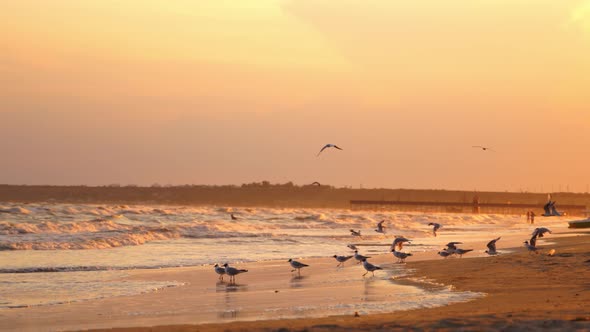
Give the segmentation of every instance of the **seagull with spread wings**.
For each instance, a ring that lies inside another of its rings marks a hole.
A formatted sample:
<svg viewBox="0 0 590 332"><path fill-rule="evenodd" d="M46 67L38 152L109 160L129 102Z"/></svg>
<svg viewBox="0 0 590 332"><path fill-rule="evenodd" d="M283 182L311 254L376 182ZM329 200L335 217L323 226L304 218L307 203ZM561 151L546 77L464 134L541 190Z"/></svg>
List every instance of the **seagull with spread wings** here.
<svg viewBox="0 0 590 332"><path fill-rule="evenodd" d="M323 151L327 148L335 148L340 150L344 150L343 149L333 144L327 144L318 152L317 156L319 156L322 152Z"/></svg>
<svg viewBox="0 0 590 332"><path fill-rule="evenodd" d="M489 151L487 150L495 152L495 150L491 149L493 148L477 145L475 146L471 146L474 148L479 148L483 150L484 151Z"/></svg>

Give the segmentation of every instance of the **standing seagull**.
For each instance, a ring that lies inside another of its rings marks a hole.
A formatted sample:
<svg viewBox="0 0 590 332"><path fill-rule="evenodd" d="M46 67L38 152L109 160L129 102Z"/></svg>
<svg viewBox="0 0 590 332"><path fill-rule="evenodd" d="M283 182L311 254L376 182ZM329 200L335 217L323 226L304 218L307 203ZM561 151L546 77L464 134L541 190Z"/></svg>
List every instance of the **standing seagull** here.
<svg viewBox="0 0 590 332"><path fill-rule="evenodd" d="M474 148L479 148L483 150L483 151L487 151L487 150L491 151L495 151L489 147L481 146L477 145L475 146L471 146Z"/></svg>
<svg viewBox="0 0 590 332"><path fill-rule="evenodd" d="M223 281L223 275L225 275L225 268L220 266L218 265L220 264L215 264L214 267L215 272L218 274L219 274L219 280Z"/></svg>
<svg viewBox="0 0 590 332"><path fill-rule="evenodd" d="M317 156L319 156L323 150L325 150L326 148L330 148L332 147L340 150L344 150L343 149L333 144L327 144L318 152Z"/></svg>
<svg viewBox="0 0 590 332"><path fill-rule="evenodd" d="M223 265L225 268L225 272L229 277L230 275L230 283L235 283L235 276L241 273L244 273L249 271L245 269L238 269L231 267L226 263Z"/></svg>
<svg viewBox="0 0 590 332"><path fill-rule="evenodd" d="M298 275L300 275L300 269L306 267L310 266L309 265L301 263L297 261L290 259L288 261L293 268L295 268L290 272L294 272L296 270L298 271Z"/></svg>
<svg viewBox="0 0 590 332"><path fill-rule="evenodd" d="M438 256L439 255L444 258L445 258L445 259L451 255L453 255L446 250L447 249L442 249L442 250L438 252Z"/></svg>
<svg viewBox="0 0 590 332"><path fill-rule="evenodd" d="M383 222L384 224L385 220L383 220L378 223L377 224L377 229L375 229L376 232L381 233L385 233L384 229L386 228L383 226Z"/></svg>
<svg viewBox="0 0 590 332"><path fill-rule="evenodd" d="M396 248L392 249L392 252L395 257L398 258L398 263L404 263L406 258L409 256L413 256L412 255L411 253L406 253L394 250Z"/></svg>
<svg viewBox="0 0 590 332"><path fill-rule="evenodd" d="M473 249L466 249L457 248L453 251L460 256L461 259L462 255L468 252L473 251Z"/></svg>
<svg viewBox="0 0 590 332"><path fill-rule="evenodd" d="M344 262L345 262L351 258L355 256L352 255L348 256L340 256L336 255L332 256L340 263L336 267L343 266Z"/></svg>
<svg viewBox="0 0 590 332"><path fill-rule="evenodd" d="M442 227L442 225L438 223L432 223L432 222L427 225L432 226L433 226L433 234L436 238L437 234L436 231Z"/></svg>
<svg viewBox="0 0 590 332"><path fill-rule="evenodd" d="M455 254L457 249L459 249L455 246L458 244L462 244L462 242L451 242L447 243L447 248L444 250L450 254Z"/></svg>
<svg viewBox="0 0 590 332"><path fill-rule="evenodd" d="M238 220L238 218L234 216L236 215L232 214L234 213L230 214L231 218L231 220Z"/></svg>
<svg viewBox="0 0 590 332"><path fill-rule="evenodd" d="M356 263L358 264L364 260L371 257L367 256L364 256L360 254L358 254L358 250L355 250L354 253L354 258L360 262Z"/></svg>
<svg viewBox="0 0 590 332"><path fill-rule="evenodd" d="M499 237L495 239L488 242L487 247L489 249L484 252L488 254L489 255L495 255L497 254L496 245L496 241L500 240L501 237Z"/></svg>
<svg viewBox="0 0 590 332"><path fill-rule="evenodd" d="M362 259L363 266L367 272L366 271L364 275L363 273L363 278L368 272L372 272L372 273L374 277L374 271L377 270L381 270L382 268L378 266L376 266L370 263L365 258Z"/></svg>

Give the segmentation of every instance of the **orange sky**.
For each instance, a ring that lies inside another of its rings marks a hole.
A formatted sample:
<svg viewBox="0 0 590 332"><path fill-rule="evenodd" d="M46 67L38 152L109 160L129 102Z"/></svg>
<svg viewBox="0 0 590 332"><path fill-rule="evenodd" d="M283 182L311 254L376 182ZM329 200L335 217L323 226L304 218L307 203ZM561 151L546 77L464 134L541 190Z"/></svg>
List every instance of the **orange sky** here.
<svg viewBox="0 0 590 332"><path fill-rule="evenodd" d="M314 181L340 186L366 187L552 191L562 190L587 191L590 178L587 170L590 124L590 1L570 0L430 0L410 1L370 0L257 0L241 1L87 0L8 0L0 6L0 149L5 152L0 167L0 183L27 184L238 184L255 181L310 183ZM344 151L329 151L318 158L315 153L326 143L338 144ZM498 151L489 154L473 149L472 145L490 145Z"/></svg>

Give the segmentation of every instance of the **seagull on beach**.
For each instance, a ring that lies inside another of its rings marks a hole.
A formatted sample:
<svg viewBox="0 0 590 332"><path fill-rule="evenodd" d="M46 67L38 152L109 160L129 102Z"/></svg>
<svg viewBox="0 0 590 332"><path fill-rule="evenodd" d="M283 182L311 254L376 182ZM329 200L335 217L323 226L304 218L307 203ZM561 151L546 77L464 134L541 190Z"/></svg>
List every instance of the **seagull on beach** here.
<svg viewBox="0 0 590 332"><path fill-rule="evenodd" d="M372 272L372 273L374 277L374 271L377 270L381 270L382 268L378 266L372 264L367 261L366 258L363 258L362 261L363 266L366 271L364 275L363 273L363 278L368 272Z"/></svg>
<svg viewBox="0 0 590 332"><path fill-rule="evenodd" d="M231 220L238 220L238 219L233 213L229 215L231 216Z"/></svg>
<svg viewBox="0 0 590 332"><path fill-rule="evenodd" d="M455 252L458 248L455 246L458 244L462 244L462 242L450 242L446 244L447 248L444 250L446 251L450 254L454 254Z"/></svg>
<svg viewBox="0 0 590 332"><path fill-rule="evenodd" d="M497 254L496 245L496 241L500 240L501 237L499 237L495 239L488 242L487 247L489 249L484 252L488 254L489 255L495 255Z"/></svg>
<svg viewBox="0 0 590 332"><path fill-rule="evenodd" d="M361 234L361 230L359 228L359 231L356 231L352 229L350 229L351 235L353 236L357 236L362 238Z"/></svg>
<svg viewBox="0 0 590 332"><path fill-rule="evenodd" d="M392 252L395 257L398 258L398 263L404 263L406 258L409 256L413 256L412 255L411 253L406 253L394 250L396 248L392 249Z"/></svg>
<svg viewBox="0 0 590 332"><path fill-rule="evenodd" d="M462 255L471 251L473 251L473 249L466 249L456 248L454 251L454 253L458 254L461 259Z"/></svg>
<svg viewBox="0 0 590 332"><path fill-rule="evenodd" d="M529 242L528 241L524 241L525 247L528 249L529 253L534 252L538 254L538 253L537 249L538 250L534 244L529 244Z"/></svg>
<svg viewBox="0 0 590 332"><path fill-rule="evenodd" d="M381 233L385 233L384 229L386 228L383 226L383 222L384 224L385 220L383 220L378 223L377 224L377 229L375 229L376 232Z"/></svg>
<svg viewBox="0 0 590 332"><path fill-rule="evenodd" d="M290 259L288 261L293 268L295 268L290 272L295 272L293 271L297 270L299 275L300 275L300 269L306 267L310 266L309 265L301 263L297 261Z"/></svg>
<svg viewBox="0 0 590 332"><path fill-rule="evenodd" d="M479 148L483 150L484 151L495 151L489 147L482 146L478 145L475 146L471 146L474 148Z"/></svg>
<svg viewBox="0 0 590 332"><path fill-rule="evenodd" d="M215 272L218 274L219 274L219 280L223 281L223 275L225 275L225 268L220 266L218 265L220 264L215 264L214 267Z"/></svg>
<svg viewBox="0 0 590 332"><path fill-rule="evenodd" d="M233 267L230 267L226 262L223 266L225 267L225 272L229 277L230 275L230 283L235 283L235 276L241 273L244 273L249 271L245 269L237 269Z"/></svg>
<svg viewBox="0 0 590 332"><path fill-rule="evenodd" d="M433 226L433 234L436 238L437 234L436 231L442 227L442 225L438 223L434 223L432 222L427 225L432 226Z"/></svg>
<svg viewBox="0 0 590 332"><path fill-rule="evenodd" d="M439 255L444 258L446 258L450 256L451 255L453 255L445 249L443 249L437 253Z"/></svg>
<svg viewBox="0 0 590 332"><path fill-rule="evenodd" d="M399 251L400 250L403 248L403 243L406 242L410 243L412 241L402 236L396 236L389 250L397 248L395 247L397 246Z"/></svg>
<svg viewBox="0 0 590 332"><path fill-rule="evenodd" d="M343 149L333 144L327 144L318 152L317 156L319 156L323 150L324 151L327 148L335 148L340 150L344 150Z"/></svg>
<svg viewBox="0 0 590 332"><path fill-rule="evenodd" d="M358 254L358 250L355 250L354 253L354 258L360 262L356 263L359 264L363 259L367 259L371 257L369 256L364 256L360 254Z"/></svg>
<svg viewBox="0 0 590 332"><path fill-rule="evenodd" d="M345 262L351 258L355 256L352 255L348 256L342 256L334 255L333 257L340 263L335 267L343 266L344 262Z"/></svg>
<svg viewBox="0 0 590 332"><path fill-rule="evenodd" d="M530 245L534 246L535 248L536 246L536 240L537 240L536 236L533 236L529 241Z"/></svg>
<svg viewBox="0 0 590 332"><path fill-rule="evenodd" d="M535 228L535 229L532 234L532 237L543 237L545 233L553 234L552 233L550 229L543 227L539 227L541 228Z"/></svg>

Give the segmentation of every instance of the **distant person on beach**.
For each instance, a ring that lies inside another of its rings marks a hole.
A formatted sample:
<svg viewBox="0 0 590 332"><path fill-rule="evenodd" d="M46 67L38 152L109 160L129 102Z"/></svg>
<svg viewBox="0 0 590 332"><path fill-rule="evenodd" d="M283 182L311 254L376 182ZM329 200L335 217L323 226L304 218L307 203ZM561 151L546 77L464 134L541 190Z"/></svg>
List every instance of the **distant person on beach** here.
<svg viewBox="0 0 590 332"><path fill-rule="evenodd" d="M532 211L530 211L530 223L533 224L534 224L535 213Z"/></svg>
<svg viewBox="0 0 590 332"><path fill-rule="evenodd" d="M528 225L531 221L531 212L530 210L526 212L526 222Z"/></svg>

